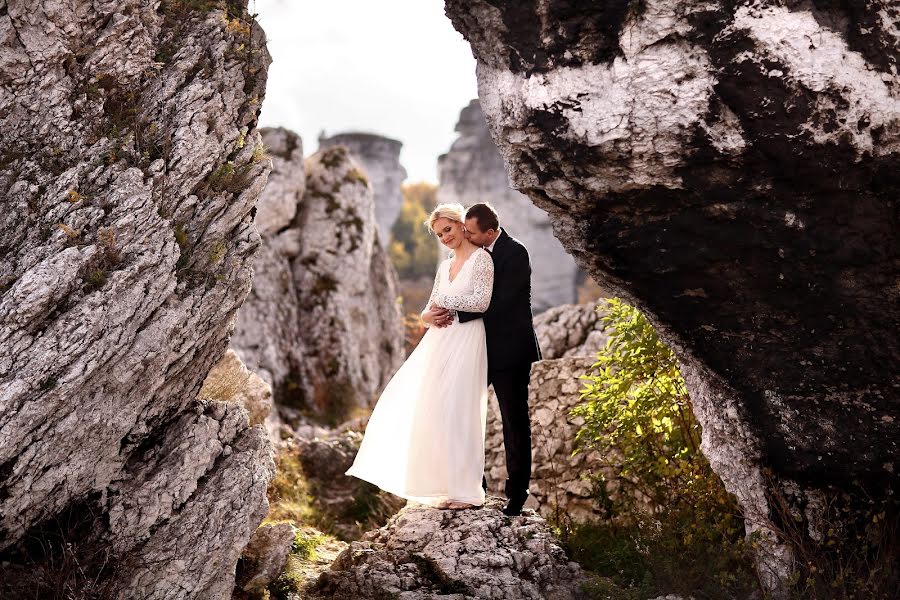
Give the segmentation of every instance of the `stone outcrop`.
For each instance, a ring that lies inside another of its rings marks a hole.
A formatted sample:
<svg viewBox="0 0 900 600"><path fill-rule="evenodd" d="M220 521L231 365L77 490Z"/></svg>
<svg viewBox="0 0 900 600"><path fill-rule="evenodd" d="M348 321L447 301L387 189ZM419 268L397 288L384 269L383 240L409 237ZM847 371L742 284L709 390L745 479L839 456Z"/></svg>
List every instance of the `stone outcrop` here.
<svg viewBox="0 0 900 600"><path fill-rule="evenodd" d="M534 326L544 360L568 357L594 357L605 345L608 338L605 333L602 321L603 314L596 310L597 304L592 302L578 305L565 305L549 309L534 318Z"/></svg>
<svg viewBox="0 0 900 600"><path fill-rule="evenodd" d="M406 171L399 161L402 143L396 140L373 134L354 132L347 132L328 137L320 136L318 141L320 149L343 145L348 149L355 160L361 164L369 179L374 192L375 218L382 247L388 247L391 229L399 214L402 202L401 184L407 177Z"/></svg>
<svg viewBox="0 0 900 600"><path fill-rule="evenodd" d="M447 13L475 53L480 101L514 186L550 214L555 234L598 283L644 311L679 357L703 435L703 451L747 515L748 530L760 528L772 556L761 556L760 573L772 589L791 571L789 550L774 540L775 496L799 508L801 535L813 535L807 525L824 516L822 499L861 486L864 495L879 499L898 486L898 387L892 375L900 370L896 199L900 186L900 82L897 75L900 7L884 0L848 4L827 2L668 2L657 0L574 5L560 0L524 4L446 0Z"/></svg>
<svg viewBox="0 0 900 600"><path fill-rule="evenodd" d="M532 268L532 305L535 312L540 312L555 306L571 303L576 300L578 266L553 234L547 214L533 204L527 196L511 188L503 160L491 137L478 100L473 100L461 112L456 128L459 135L448 152L440 157L438 163L439 179L438 202L459 202L465 206L484 201L489 202L499 213L501 226L528 247Z"/></svg>
<svg viewBox="0 0 900 600"><path fill-rule="evenodd" d="M532 514L510 519L500 512L501 502L490 498L484 508L476 510L442 510L413 505L405 507L383 527L367 534L364 540L354 542L337 557L330 570L322 574L314 591L316 597L351 600L393 597L405 600L424 600L430 598L517 599L552 600L583 598L580 586L586 579L579 566L569 561L542 518Z"/></svg>
<svg viewBox="0 0 900 600"><path fill-rule="evenodd" d="M227 14L212 3L98 3L83 1L32 3L0 0L0 139L0 187L4 200L0 223L0 596L11 598L79 592L131 598L221 598L230 594L237 557L267 511L266 487L275 467L263 427L249 427L247 412L237 404L195 399L208 371L224 355L235 315L250 287L250 261L260 241L253 224L253 209L271 165L260 156L255 126L270 59L262 43L265 35L236 1ZM69 588L47 589L64 578Z"/></svg>
<svg viewBox="0 0 900 600"><path fill-rule="evenodd" d="M239 315L232 344L245 363L273 386L277 402L301 406L336 425L355 408L371 406L404 357L402 321L397 304L397 277L375 232L372 188L364 171L343 146L324 149L303 162L301 141L292 131L263 129L263 140L272 154L273 174L260 199L258 214L264 243L254 264L253 288Z"/></svg>

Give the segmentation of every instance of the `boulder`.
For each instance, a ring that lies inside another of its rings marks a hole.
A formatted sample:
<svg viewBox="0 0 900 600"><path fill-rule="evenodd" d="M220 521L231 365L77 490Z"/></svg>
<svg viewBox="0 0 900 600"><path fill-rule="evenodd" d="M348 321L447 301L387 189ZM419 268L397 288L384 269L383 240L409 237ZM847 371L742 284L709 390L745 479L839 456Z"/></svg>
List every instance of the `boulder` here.
<svg viewBox="0 0 900 600"><path fill-rule="evenodd" d="M330 570L322 574L314 590L316 597L353 600L393 597L405 600L424 600L430 598L467 598L504 600L510 598L552 600L583 598L580 585L586 578L578 564L569 561L543 519L532 513L513 518L506 517L499 509L503 504L491 497L483 509L457 510L440 510L419 505L408 505L383 527L367 534L363 540L354 542L336 558Z"/></svg>
<svg viewBox="0 0 900 600"><path fill-rule="evenodd" d="M269 62L262 32L240 2L230 2L228 14L214 3L49 1L42 4L0 1L0 116L0 188L5 199L0 221L0 497L0 596L10 598L79 593L132 598L220 598L230 594L237 557L267 511L266 488L275 467L263 427L250 427L246 410L235 403L196 400L205 376L225 353L236 313L250 287L251 259L259 244L252 212L271 165L262 155L255 127Z"/></svg>
<svg viewBox="0 0 900 600"><path fill-rule="evenodd" d="M576 4L564 0L530 3L446 0L446 13L471 45L476 59L480 103L514 186L549 213L556 237L600 285L642 310L677 354L703 431L703 452L744 509L748 531L761 533L759 573L770 590L780 589L793 571L791 552L776 523L794 520L782 507L799 516L800 543L815 545L816 521L835 518L824 498L837 499L862 522L871 521L869 499L879 502L897 491L900 430L896 426L900 358L896 198L900 188L900 82L897 75L900 7L886 0L848 4L829 2L626 1Z"/></svg>
<svg viewBox="0 0 900 600"><path fill-rule="evenodd" d="M367 482L344 474L351 466L360 446L363 435L357 431L343 427L336 430L314 431L301 427L295 440L301 466L310 490L316 510L327 523L329 532L344 540L357 540L370 528L380 526L405 505L407 500L390 494ZM304 431L308 433L308 437L301 437Z"/></svg>

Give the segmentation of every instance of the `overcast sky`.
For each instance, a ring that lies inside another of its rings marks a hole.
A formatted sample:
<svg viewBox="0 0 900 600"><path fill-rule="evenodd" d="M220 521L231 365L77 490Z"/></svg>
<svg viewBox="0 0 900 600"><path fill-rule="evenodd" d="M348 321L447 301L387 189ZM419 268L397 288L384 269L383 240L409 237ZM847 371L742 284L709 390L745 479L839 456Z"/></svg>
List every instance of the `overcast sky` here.
<svg viewBox="0 0 900 600"><path fill-rule="evenodd" d="M352 130L381 134L404 142L401 161L408 172L408 182L427 180L437 183L436 158L448 150L455 137L454 129L460 110L477 95L474 60L469 46L444 15L444 0L256 0L255 10L266 34L273 61L269 71L266 95L260 117L260 126L282 126L300 133L307 156L315 150L320 130L330 135Z"/></svg>

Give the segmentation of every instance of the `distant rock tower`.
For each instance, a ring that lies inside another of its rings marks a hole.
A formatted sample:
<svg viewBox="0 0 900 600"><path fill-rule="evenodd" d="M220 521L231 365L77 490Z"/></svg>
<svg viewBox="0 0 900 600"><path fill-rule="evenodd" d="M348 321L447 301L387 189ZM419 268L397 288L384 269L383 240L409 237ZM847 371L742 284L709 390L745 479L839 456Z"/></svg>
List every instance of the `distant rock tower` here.
<svg viewBox="0 0 900 600"><path fill-rule="evenodd" d="M353 157L361 163L368 176L373 188L375 200L375 216L382 245L387 248L390 236L390 231L399 213L402 202L401 184L407 176L406 170L398 161L403 142L373 134L349 132L335 135L330 137L319 136L319 149L340 145L347 147Z"/></svg>
<svg viewBox="0 0 900 600"><path fill-rule="evenodd" d="M458 202L466 206L482 201L488 202L497 209L502 227L528 247L532 265L532 301L535 314L556 306L575 302L577 285L578 267L553 234L547 214L535 206L527 196L511 189L503 161L491 138L478 100L473 100L462 111L456 127L459 137L452 145L450 151L440 157L438 163L439 179L438 202Z"/></svg>

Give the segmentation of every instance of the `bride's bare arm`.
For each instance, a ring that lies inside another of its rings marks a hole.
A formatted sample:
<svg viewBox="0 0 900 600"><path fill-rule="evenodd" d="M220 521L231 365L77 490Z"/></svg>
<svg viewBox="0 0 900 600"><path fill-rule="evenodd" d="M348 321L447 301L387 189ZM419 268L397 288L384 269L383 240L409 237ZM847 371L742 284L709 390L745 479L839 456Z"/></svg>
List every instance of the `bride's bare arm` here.
<svg viewBox="0 0 900 600"><path fill-rule="evenodd" d="M484 312L490 304L493 289L494 271L493 261L488 253L483 250L476 250L476 255L472 257L473 262L473 277L474 289L472 294L458 295L437 294L434 302L439 306L452 310L474 312Z"/></svg>

